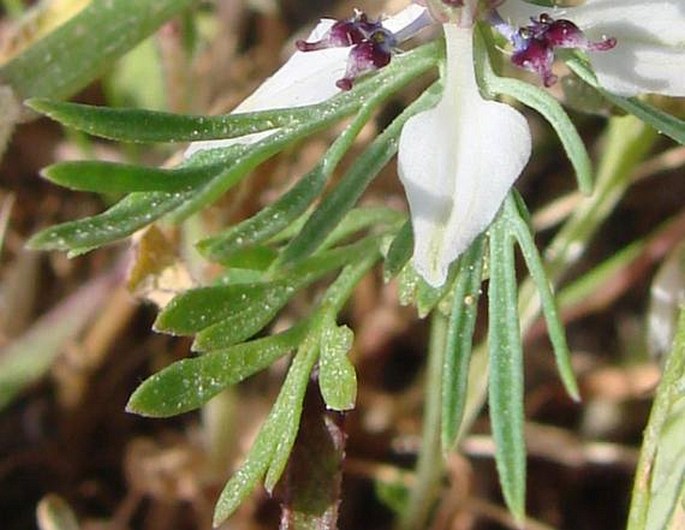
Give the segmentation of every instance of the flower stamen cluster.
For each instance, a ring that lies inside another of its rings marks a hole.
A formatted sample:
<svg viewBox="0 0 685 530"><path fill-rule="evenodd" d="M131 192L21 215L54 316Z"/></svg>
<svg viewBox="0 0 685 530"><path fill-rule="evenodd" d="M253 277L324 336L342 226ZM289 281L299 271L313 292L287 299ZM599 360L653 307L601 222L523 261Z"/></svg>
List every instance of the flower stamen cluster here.
<svg viewBox="0 0 685 530"><path fill-rule="evenodd" d="M360 76L366 73L377 70L389 64L394 50L397 44L397 39L393 33L384 27L380 20L370 21L365 13L357 10L352 18L335 22L319 41L309 42L301 40L296 42L297 49L304 52L320 50L335 47L351 47L344 76L335 83L338 88L346 91L351 89L355 80Z"/></svg>
<svg viewBox="0 0 685 530"><path fill-rule="evenodd" d="M491 20L493 26L511 41L513 48L513 54L510 60L513 64L528 71L538 74L546 87L552 86L558 79L552 72L552 67L557 49L566 49L570 48L588 51L606 51L614 48L617 42L615 38L604 37L601 41L595 42L589 40L580 28L570 21L565 19L555 19L548 14L544 13L537 18L531 17L531 24L513 31L494 11Z"/></svg>

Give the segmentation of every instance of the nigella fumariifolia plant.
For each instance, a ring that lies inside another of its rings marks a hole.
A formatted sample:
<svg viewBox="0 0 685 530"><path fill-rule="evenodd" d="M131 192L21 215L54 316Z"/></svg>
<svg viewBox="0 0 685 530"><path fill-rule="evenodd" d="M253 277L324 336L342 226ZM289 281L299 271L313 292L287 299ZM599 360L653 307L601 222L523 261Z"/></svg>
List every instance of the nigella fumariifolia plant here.
<svg viewBox="0 0 685 530"><path fill-rule="evenodd" d="M505 501L517 520L525 518L525 463L521 327L530 325L530 312L521 314L514 251L518 244L538 294L562 381L572 399L580 399L552 288L560 272L537 251L525 205L513 186L531 157L531 132L520 106L534 109L553 126L573 166L581 192L593 193L591 161L574 125L558 101L545 89L558 83L554 62L563 61L586 89L679 143L685 143L685 124L636 96L649 93L685 97L685 6L677 0L629 2L590 0L579 6L563 8L520 0L426 0L409 3L401 12L376 18L357 10L346 20L323 19L283 66L228 115L196 117L138 110L102 108L32 99L31 107L65 124L97 136L128 142L191 142L180 165L162 169L96 161L67 162L48 167L43 174L56 183L79 190L124 193L126 197L102 214L52 227L32 237L32 248L67 251L74 256L128 237L161 219L181 223L229 192L265 160L346 118L347 124L316 165L285 194L252 217L196 242L203 257L224 267L222 274L177 294L162 307L154 328L160 332L194 337L192 350L201 354L172 364L144 382L131 397L129 411L162 418L199 408L218 393L288 355L293 355L282 389L243 464L228 482L216 505L215 524L225 521L260 482L271 493L282 478L297 441L306 389L314 376L327 409L341 412L355 407L356 375L348 356L354 333L337 318L360 280L381 262L386 280L398 278L404 302L414 302L421 317L432 315L424 436L417 469L417 479L401 518L404 528L422 528L429 514L443 456L457 445L463 420L480 399L466 400L470 361L481 350L472 345L482 281L487 279L489 404L497 465ZM349 166L334 187L323 192L362 129L389 98L419 77L434 81L384 128ZM410 215L389 208L356 206L366 188L395 155ZM335 275L306 318L279 332L263 332L297 292Z"/></svg>

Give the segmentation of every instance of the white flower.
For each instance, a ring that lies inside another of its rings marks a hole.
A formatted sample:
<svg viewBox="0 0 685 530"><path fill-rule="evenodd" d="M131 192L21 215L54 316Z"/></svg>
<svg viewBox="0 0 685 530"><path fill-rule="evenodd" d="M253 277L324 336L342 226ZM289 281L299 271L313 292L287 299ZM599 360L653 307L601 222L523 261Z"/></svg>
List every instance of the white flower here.
<svg viewBox="0 0 685 530"><path fill-rule="evenodd" d="M600 40L606 37L614 37L618 43L613 49L599 52L588 52L594 70L601 85L611 92L625 96L631 96L643 93L655 93L679 97L685 96L685 0L679 0L587 0L582 6L562 8L552 10L530 5L520 0L509 0L497 10L515 26L527 25L531 16L536 17L545 12L549 13L555 18L564 18L572 21L592 40Z"/></svg>
<svg viewBox="0 0 685 530"><path fill-rule="evenodd" d="M482 99L476 80L473 61L473 19L478 10L477 0L467 0L459 12L459 23L444 23L447 53L442 100L436 107L410 118L401 132L398 159L399 174L408 198L415 240L413 266L430 285L441 286L446 280L449 267L492 222L504 199L527 162L531 151L530 133L524 117L506 104ZM508 0L491 13L490 22L511 39L516 53L512 58L518 65L542 74L546 85L555 81L550 69L556 47L565 47L569 44L552 44L552 22L557 30L569 21L579 46L587 51L599 81L606 90L622 95L652 92L685 97L685 0L589 0L582 6L562 9L544 9L519 0ZM244 112L303 106L322 102L338 93L341 80L350 81L350 58L362 45L347 46L345 38L352 34L337 34L344 46L295 52L288 62L233 111ZM427 16L427 8L413 3L399 13L383 21L383 28L391 38L400 40L411 33L419 20ZM256 141L273 134L272 130L232 139L193 143L186 152L187 157L200 150ZM322 20L307 41L324 41L335 20ZM365 31L367 19L354 19L357 30ZM367 34L366 45L376 42ZM517 32L524 25L530 33ZM546 11L552 17L540 17Z"/></svg>
<svg viewBox="0 0 685 530"><path fill-rule="evenodd" d="M335 82L344 76L350 51L350 47L331 47L313 52L296 51L284 65L261 85L253 93L234 109L231 113L249 112L306 106L322 102L336 95L340 91ZM393 33L399 33L426 14L426 8L415 4L411 4L395 15L383 20L383 27ZM191 143L185 153L186 158L199 151L231 145L238 142L249 143L259 141L274 132L267 131L236 138ZM322 19L308 37L307 41L319 41L336 21L331 19Z"/></svg>
<svg viewBox="0 0 685 530"><path fill-rule="evenodd" d="M492 221L508 192L526 164L531 152L531 138L527 123L521 114L506 104L482 99L477 86L473 62L473 28L444 24L447 52L443 97L436 107L413 117L406 123L401 134L398 159L399 171L409 202L415 242L413 264L418 273L431 285L440 286L445 282L450 265Z"/></svg>

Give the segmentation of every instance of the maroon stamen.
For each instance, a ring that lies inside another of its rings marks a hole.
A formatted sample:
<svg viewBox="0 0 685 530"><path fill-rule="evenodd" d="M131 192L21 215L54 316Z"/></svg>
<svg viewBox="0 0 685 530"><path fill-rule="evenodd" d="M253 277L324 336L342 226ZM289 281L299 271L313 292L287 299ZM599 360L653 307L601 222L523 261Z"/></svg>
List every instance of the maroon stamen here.
<svg viewBox="0 0 685 530"><path fill-rule="evenodd" d="M386 66L390 61L397 42L395 35L383 27L380 21L370 21L364 13L357 12L354 17L348 20L335 22L319 41L313 42L299 41L295 42L299 51L306 52L320 50L333 47L351 47L344 77L336 82L336 87L346 91L352 88L354 80L364 74Z"/></svg>
<svg viewBox="0 0 685 530"><path fill-rule="evenodd" d="M564 19L555 20L550 15L543 13L536 19L531 17L531 24L516 31L511 32L507 35L514 47L514 52L511 59L513 64L527 70L538 74L543 79L544 85L548 87L555 83L557 78L552 72L552 67L555 57L555 50L561 48L574 48L589 51L605 51L614 48L617 43L616 39L604 37L602 41L597 42L589 41L581 29L571 21ZM504 21L498 16L490 16L496 24L503 25Z"/></svg>

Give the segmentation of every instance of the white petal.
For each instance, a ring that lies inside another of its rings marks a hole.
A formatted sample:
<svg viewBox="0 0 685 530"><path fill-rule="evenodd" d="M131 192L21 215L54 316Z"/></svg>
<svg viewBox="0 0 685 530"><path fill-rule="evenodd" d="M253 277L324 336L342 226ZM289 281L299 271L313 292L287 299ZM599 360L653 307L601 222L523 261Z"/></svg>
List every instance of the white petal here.
<svg viewBox="0 0 685 530"><path fill-rule="evenodd" d="M685 0L645 0L641 2L623 2L612 0L589 0L586 4L569 11L570 18L593 40L600 40L604 35L617 38L617 46L611 51L590 53L590 58L600 83L604 88L618 94L628 96L643 93L657 93L672 96L685 96Z"/></svg>
<svg viewBox="0 0 685 530"><path fill-rule="evenodd" d="M398 161L400 178L405 188L410 208L415 240L413 263L418 273L433 286L444 285L450 265L493 220L506 195L527 162L531 149L531 138L527 123L523 116L508 105L483 99L478 91L473 64L472 30L447 23L444 27L447 41L446 77L443 97L437 107L412 117L404 127L400 138Z"/></svg>
<svg viewBox="0 0 685 530"><path fill-rule="evenodd" d="M340 91L335 84L345 73L350 48L330 48L321 50L307 52L295 51L288 61L272 76L256 89L251 95L235 108L232 112L251 112L284 108L292 108L320 103L334 96ZM272 130L236 138L191 143L185 153L186 158L199 151L219 147L224 147L237 143L252 143L272 134ZM394 32L401 30L422 16L426 9L411 3L407 8L383 21L384 26ZM310 42L318 41L336 21L329 19L322 19L306 40Z"/></svg>
<svg viewBox="0 0 685 530"><path fill-rule="evenodd" d="M400 32L405 28L411 26L414 22L422 17L428 8L412 3L393 16L383 19L383 26L394 34Z"/></svg>
<svg viewBox="0 0 685 530"><path fill-rule="evenodd" d="M272 76L268 78L247 98L234 109L231 113L250 112L304 106L318 103L332 97L340 91L334 83L344 75L349 48L330 48L311 52L295 51L288 61ZM267 131L236 138L193 142L184 153L187 158L199 151L231 145L237 143L250 143L258 141L274 132ZM310 42L318 41L336 21L323 18L306 40Z"/></svg>
<svg viewBox="0 0 685 530"><path fill-rule="evenodd" d="M526 25L531 16L537 17L540 13L549 12L556 18L565 18L571 20L583 30L590 40L600 41L604 36L617 38L617 46L612 50L601 52L591 52L589 55L600 84L609 91L622 95L630 96L642 93L657 93L672 96L685 96L685 0L648 0L627 2L618 0L589 0L581 6L553 10L532 6L519 0L509 0L500 9L502 16L516 25Z"/></svg>

